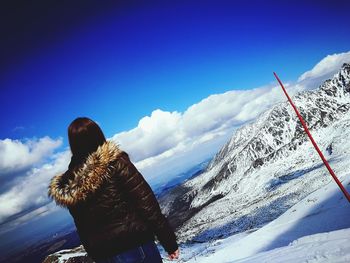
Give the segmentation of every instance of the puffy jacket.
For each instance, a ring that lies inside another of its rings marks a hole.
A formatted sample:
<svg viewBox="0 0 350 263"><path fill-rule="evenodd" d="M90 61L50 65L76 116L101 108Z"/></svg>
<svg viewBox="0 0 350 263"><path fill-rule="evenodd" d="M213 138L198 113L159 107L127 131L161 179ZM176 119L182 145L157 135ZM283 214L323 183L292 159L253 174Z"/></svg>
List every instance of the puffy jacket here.
<svg viewBox="0 0 350 263"><path fill-rule="evenodd" d="M106 141L103 145L99 146L97 150L89 155L83 163L73 169L68 169L65 173L57 175L52 178L48 188L48 196L54 199L57 204L68 209L74 220L80 240L89 256L95 260L105 258L137 246L153 239L155 235L161 244L168 253L172 253L178 248L175 235L167 220L161 212L159 205L149 185L129 159L128 155L123 151L112 141Z"/></svg>

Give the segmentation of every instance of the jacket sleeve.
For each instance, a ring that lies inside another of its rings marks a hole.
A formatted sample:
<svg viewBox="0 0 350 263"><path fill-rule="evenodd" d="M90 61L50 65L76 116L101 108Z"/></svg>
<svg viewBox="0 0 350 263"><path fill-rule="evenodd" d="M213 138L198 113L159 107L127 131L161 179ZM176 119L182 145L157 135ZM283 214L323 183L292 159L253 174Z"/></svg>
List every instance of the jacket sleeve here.
<svg viewBox="0 0 350 263"><path fill-rule="evenodd" d="M125 190L136 205L137 209L149 225L166 251L170 254L176 251L178 247L175 234L164 215L162 213L157 200L151 188L144 178L130 160L126 152L122 152L118 162L121 162L121 178Z"/></svg>

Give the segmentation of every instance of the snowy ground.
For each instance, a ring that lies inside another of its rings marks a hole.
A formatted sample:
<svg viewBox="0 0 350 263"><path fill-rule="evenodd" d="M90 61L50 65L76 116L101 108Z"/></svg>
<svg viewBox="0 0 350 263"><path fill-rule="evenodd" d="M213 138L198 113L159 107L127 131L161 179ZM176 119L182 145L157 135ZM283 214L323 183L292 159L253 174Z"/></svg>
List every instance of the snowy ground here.
<svg viewBox="0 0 350 263"><path fill-rule="evenodd" d="M243 233L221 240L217 240L211 243L202 243L182 248L182 259L178 262L291 262L350 262L350 205L340 191L336 184L332 181L320 189L314 192L288 210L280 217L256 231L251 233ZM343 183L350 191L350 173L342 177Z"/></svg>
<svg viewBox="0 0 350 263"><path fill-rule="evenodd" d="M278 263L310 262L350 262L350 228L339 230L324 233L316 234L303 237L294 241L288 246L278 248L265 252L259 253L253 256L234 262L274 262Z"/></svg>

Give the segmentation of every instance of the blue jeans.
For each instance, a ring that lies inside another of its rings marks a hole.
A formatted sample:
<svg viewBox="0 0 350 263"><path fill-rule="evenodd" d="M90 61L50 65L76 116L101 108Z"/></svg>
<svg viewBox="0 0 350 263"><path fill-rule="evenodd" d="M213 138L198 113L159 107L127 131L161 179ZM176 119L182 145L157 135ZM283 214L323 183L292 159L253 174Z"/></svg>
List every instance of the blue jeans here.
<svg viewBox="0 0 350 263"><path fill-rule="evenodd" d="M159 251L154 241L150 241L150 242L144 244L116 255L110 257L105 259L96 261L96 263L151 263L161 263L162 261Z"/></svg>

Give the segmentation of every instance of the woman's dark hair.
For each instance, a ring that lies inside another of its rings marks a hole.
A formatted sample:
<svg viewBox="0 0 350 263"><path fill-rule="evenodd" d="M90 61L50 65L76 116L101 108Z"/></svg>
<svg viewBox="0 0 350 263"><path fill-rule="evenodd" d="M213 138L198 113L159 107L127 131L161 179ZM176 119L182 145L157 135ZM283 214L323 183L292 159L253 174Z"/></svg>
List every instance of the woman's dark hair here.
<svg viewBox="0 0 350 263"><path fill-rule="evenodd" d="M74 120L68 127L68 136L70 147L72 154L72 160L71 165L75 164L83 160L91 153L97 150L98 146L102 145L106 140L104 135L100 127L95 122L88 118L84 117L79 117Z"/></svg>

